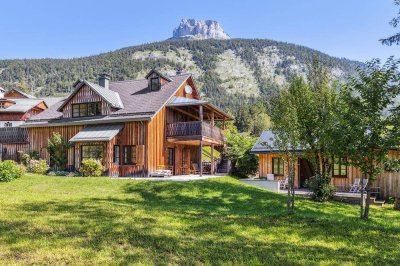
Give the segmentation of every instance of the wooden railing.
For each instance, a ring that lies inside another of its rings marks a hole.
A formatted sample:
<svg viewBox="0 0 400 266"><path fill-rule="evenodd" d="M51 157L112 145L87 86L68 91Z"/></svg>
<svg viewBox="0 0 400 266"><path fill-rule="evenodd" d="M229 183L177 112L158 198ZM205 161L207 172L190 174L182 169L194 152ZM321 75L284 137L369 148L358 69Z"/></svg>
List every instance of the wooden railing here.
<svg viewBox="0 0 400 266"><path fill-rule="evenodd" d="M167 137L177 137L198 136L203 136L222 141L223 139L223 130L206 122L195 121L193 122L183 122L171 123L167 124Z"/></svg>
<svg viewBox="0 0 400 266"><path fill-rule="evenodd" d="M27 143L28 141L28 132L26 128L14 127L3 127L5 128L0 128L0 143L6 144L9 143Z"/></svg>

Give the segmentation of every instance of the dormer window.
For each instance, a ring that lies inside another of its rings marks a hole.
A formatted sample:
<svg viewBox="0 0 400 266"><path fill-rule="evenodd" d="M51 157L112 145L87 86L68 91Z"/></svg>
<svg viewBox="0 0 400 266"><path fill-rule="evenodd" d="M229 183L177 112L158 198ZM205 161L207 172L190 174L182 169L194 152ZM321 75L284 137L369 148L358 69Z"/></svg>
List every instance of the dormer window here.
<svg viewBox="0 0 400 266"><path fill-rule="evenodd" d="M150 78L150 89L151 91L155 91L159 90L161 86L160 82L160 78L158 77L152 77L154 78Z"/></svg>
<svg viewBox="0 0 400 266"><path fill-rule="evenodd" d="M6 122L5 124L4 122L4 127L12 127L12 123L10 122Z"/></svg>
<svg viewBox="0 0 400 266"><path fill-rule="evenodd" d="M0 109L5 109L5 103L4 102L0 102Z"/></svg>

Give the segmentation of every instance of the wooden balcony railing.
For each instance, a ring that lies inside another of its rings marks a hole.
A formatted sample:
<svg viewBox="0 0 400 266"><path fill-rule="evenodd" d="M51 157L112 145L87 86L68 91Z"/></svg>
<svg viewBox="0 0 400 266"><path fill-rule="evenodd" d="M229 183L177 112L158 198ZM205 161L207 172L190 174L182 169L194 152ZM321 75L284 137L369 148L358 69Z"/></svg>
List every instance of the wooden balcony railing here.
<svg viewBox="0 0 400 266"><path fill-rule="evenodd" d="M5 128L0 128L0 143L6 144L9 143L28 143L28 132L26 128L14 127L3 127Z"/></svg>
<svg viewBox="0 0 400 266"><path fill-rule="evenodd" d="M223 134L223 130L206 122L195 121L193 122L183 122L171 123L167 124L167 137L183 137L198 136L211 138L216 140L223 141L224 137Z"/></svg>

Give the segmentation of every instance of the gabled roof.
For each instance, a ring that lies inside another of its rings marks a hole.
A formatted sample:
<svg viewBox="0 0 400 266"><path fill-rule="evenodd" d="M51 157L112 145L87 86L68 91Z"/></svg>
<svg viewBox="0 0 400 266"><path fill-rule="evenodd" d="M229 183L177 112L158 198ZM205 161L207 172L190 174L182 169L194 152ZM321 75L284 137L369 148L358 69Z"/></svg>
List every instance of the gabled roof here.
<svg viewBox="0 0 400 266"><path fill-rule="evenodd" d="M16 98L12 98L12 100L8 99L5 100L14 102L14 104L6 108L2 109L0 109L0 113L23 113L27 112L36 106L44 101L40 99L17 98Z"/></svg>
<svg viewBox="0 0 400 266"><path fill-rule="evenodd" d="M151 74L155 73L161 77L168 81L172 81L173 80L169 77L164 75L155 69L152 69L145 77L145 79L148 79L149 78Z"/></svg>
<svg viewBox="0 0 400 266"><path fill-rule="evenodd" d="M36 99L36 97L32 95L26 93L20 90L16 89L12 89L9 91L5 93L7 94L8 92L15 91L17 92L26 98L31 99Z"/></svg>
<svg viewBox="0 0 400 266"><path fill-rule="evenodd" d="M95 92L113 107L115 108L119 108L119 109L124 107L120 97L119 94L111 90L107 89L104 88L97 84L90 82L86 80L80 80L74 83L74 85L75 89L59 108L56 110L61 111L62 111L63 107L69 102L80 89L83 85L87 85L90 88Z"/></svg>
<svg viewBox="0 0 400 266"><path fill-rule="evenodd" d="M265 130L267 131L263 131L263 132L256 142L251 150L251 153L276 153L280 152L280 149L274 143L274 137L275 139L274 133L270 130ZM303 151L299 148L297 149L293 149L292 152L299 152Z"/></svg>
<svg viewBox="0 0 400 266"><path fill-rule="evenodd" d="M0 88L0 92L5 92L5 89L1 87Z"/></svg>

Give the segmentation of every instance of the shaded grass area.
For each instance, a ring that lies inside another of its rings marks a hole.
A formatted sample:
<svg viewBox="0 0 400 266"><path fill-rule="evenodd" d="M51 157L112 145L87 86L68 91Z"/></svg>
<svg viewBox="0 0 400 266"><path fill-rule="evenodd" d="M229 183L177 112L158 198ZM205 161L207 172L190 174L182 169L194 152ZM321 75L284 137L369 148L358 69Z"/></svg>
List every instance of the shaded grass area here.
<svg viewBox="0 0 400 266"><path fill-rule="evenodd" d="M0 184L0 259L2 263L41 264L198 264L228 264L232 265L283 264L299 265L376 264L400 264L400 212L372 207L372 220L361 222L358 218L358 207L339 203L315 203L306 199L297 199L296 214L287 216L285 209L285 196L273 193L243 184L230 177L188 182L162 182L119 180L104 178L71 178L28 175L16 181Z"/></svg>

